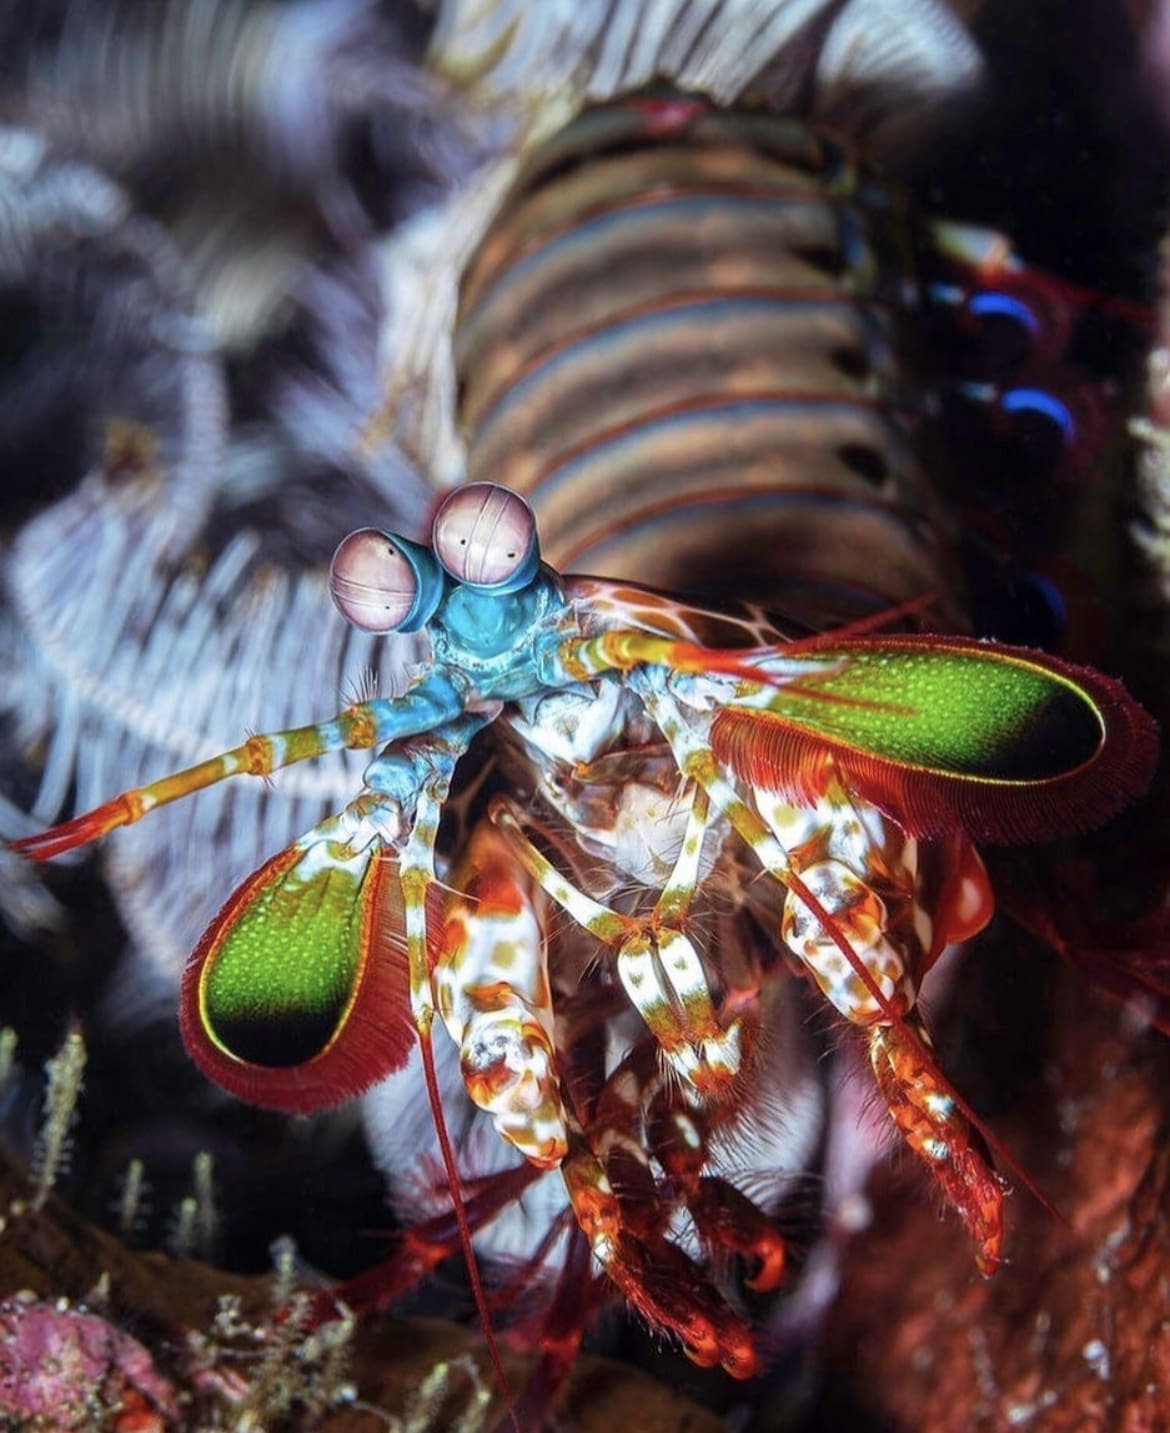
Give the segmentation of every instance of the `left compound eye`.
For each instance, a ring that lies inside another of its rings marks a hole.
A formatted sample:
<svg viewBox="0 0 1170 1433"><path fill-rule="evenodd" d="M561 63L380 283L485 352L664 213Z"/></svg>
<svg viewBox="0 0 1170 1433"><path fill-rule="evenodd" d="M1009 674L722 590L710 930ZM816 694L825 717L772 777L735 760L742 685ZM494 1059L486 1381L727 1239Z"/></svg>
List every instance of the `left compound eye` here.
<svg viewBox="0 0 1170 1433"><path fill-rule="evenodd" d="M448 574L463 584L493 592L512 592L528 584L535 575L540 561L534 515L522 497L503 487L489 483L474 483L452 492L441 505L433 525L432 546L436 557Z"/></svg>
<svg viewBox="0 0 1170 1433"><path fill-rule="evenodd" d="M416 544L369 527L350 534L337 546L329 573L332 599L344 617L357 628L377 634L417 631L429 618L441 597L444 580L431 554Z"/></svg>

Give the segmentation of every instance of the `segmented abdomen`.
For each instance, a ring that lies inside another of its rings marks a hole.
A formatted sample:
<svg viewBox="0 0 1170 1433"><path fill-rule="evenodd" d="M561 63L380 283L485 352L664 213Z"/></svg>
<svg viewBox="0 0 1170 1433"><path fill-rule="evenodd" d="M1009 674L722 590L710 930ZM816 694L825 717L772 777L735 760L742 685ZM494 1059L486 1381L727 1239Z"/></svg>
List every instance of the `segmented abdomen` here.
<svg viewBox="0 0 1170 1433"><path fill-rule="evenodd" d="M913 352L913 234L900 192L884 186L844 145L802 122L748 109L718 110L704 100L663 92L636 95L586 112L530 157L464 276L455 350L470 479L498 481L526 494L537 512L545 556L560 569L623 577L678 592L777 601L808 620L833 619L947 588L946 563L928 519L931 501L922 455L923 409Z"/></svg>

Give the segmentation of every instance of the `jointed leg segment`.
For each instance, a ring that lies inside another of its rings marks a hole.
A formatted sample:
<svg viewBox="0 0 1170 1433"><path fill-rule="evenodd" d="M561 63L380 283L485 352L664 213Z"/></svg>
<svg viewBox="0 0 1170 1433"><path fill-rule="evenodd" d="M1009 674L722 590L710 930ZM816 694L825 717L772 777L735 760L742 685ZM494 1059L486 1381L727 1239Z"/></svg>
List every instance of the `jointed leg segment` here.
<svg viewBox="0 0 1170 1433"><path fill-rule="evenodd" d="M673 1068L694 1088L708 1091L722 1087L737 1073L741 1059L741 1032L737 1021L725 1030L719 1023L702 963L690 939L678 928L686 920L697 883L704 835L710 822L706 793L692 787L692 805L682 844L673 870L652 911L643 917L622 915L585 894L547 861L523 833L523 816L513 804L502 800L493 805L492 819L509 840L518 860L552 897L580 926L617 951L617 970L623 986Z"/></svg>

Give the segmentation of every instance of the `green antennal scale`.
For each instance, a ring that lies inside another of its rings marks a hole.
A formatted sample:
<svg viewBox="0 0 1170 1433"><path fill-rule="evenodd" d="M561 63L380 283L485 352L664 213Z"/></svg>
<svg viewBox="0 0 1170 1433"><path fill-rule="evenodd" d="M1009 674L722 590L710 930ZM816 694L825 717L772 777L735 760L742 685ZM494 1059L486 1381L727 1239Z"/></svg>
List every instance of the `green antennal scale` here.
<svg viewBox="0 0 1170 1433"><path fill-rule="evenodd" d="M1031 652L958 637L889 637L816 642L810 655L785 666L801 670L781 687L726 705L715 718L712 735L716 752L752 783L803 800L815 794L823 761L830 755L844 783L915 835L936 835L957 827L980 841L1042 841L1067 831L1092 827L1143 789L1151 774L1152 726L1118 683L1098 673Z"/></svg>

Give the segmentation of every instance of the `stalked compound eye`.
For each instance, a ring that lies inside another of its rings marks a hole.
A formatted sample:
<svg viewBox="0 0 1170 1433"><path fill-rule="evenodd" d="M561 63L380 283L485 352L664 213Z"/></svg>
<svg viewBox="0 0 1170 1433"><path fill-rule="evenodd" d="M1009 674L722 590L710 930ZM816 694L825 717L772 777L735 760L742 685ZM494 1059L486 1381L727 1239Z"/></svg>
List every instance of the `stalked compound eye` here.
<svg viewBox="0 0 1170 1433"><path fill-rule="evenodd" d="M534 515L523 498L508 489L493 483L473 483L454 491L443 501L434 521L432 540L435 555L449 575L466 586L493 593L506 593L520 590L531 582L539 567L539 547Z"/></svg>
<svg viewBox="0 0 1170 1433"><path fill-rule="evenodd" d="M346 620L362 630L377 633L417 631L431 617L443 593L444 579L432 555L425 548L394 535L369 528L350 533L337 547L330 568L330 585L333 601Z"/></svg>

